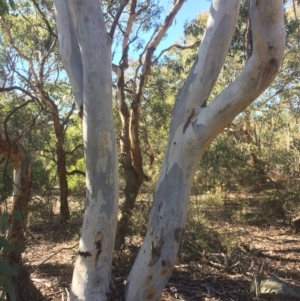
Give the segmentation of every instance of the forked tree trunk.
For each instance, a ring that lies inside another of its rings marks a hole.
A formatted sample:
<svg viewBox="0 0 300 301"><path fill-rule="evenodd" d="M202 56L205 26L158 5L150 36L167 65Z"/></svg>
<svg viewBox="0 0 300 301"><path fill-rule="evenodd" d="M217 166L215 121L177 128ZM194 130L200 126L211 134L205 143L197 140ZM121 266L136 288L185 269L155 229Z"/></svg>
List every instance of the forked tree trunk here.
<svg viewBox="0 0 300 301"><path fill-rule="evenodd" d="M71 294L71 300L85 300L92 301L107 300L111 289L111 267L117 223L118 201L118 162L116 152L116 141L112 116L112 81L111 58L111 39L106 34L106 28L99 0L79 1L68 1L56 0L55 5L57 12L57 23L60 43L59 47L61 55L75 94L77 105L82 111L82 116L84 148L86 163L86 179L87 193L84 217L78 254L73 275Z"/></svg>
<svg viewBox="0 0 300 301"><path fill-rule="evenodd" d="M168 145L156 190L147 235L129 277L124 298L129 301L159 300L163 289L173 269L180 241L184 231L187 208L193 177L200 158L213 139L243 110L268 87L277 74L280 67L285 46L285 31L283 19L283 0L252 0L250 11L253 35L253 53L240 76L209 105L204 107L222 67L231 41L241 0L213 0L206 33L199 50L196 60L184 85L177 96L171 122ZM112 254L116 228L118 191L116 146L112 119L110 37L106 35L106 30L99 0L80 1L72 0L55 0L61 55L75 94L75 99L79 108L83 108L83 119L84 141L87 172L87 199L79 250L75 266L72 285L72 300L108 300L110 291L110 278Z"/></svg>
<svg viewBox="0 0 300 301"><path fill-rule="evenodd" d="M11 223L8 234L8 240L11 244L18 245L25 245L25 238L24 233L27 221L27 213L30 196L31 182L32 178L31 167L28 157L23 147L19 143L5 135L4 133L0 132L0 151L4 156L8 158L14 169L13 184L13 202L11 218ZM21 253L16 251L6 251L3 258L11 265L16 265L19 267L19 271L18 275L13 277L12 282L16 295L18 301L23 301L42 300L42 296L41 294L31 281L29 273L23 265ZM22 219L16 219L13 212L20 212Z"/></svg>
<svg viewBox="0 0 300 301"><path fill-rule="evenodd" d="M204 152L213 139L245 108L268 87L279 71L285 47L285 34L283 16L283 5L282 0L275 0L271 2L262 0L251 0L250 14L253 27L253 54L238 78L228 87L210 104L206 107L202 106L208 98L223 64L230 44L239 7L240 1L213 0L207 25L207 29L194 64L184 85L177 96L171 122L168 144L160 176L157 185L148 230L143 244L129 276L125 294L125 301L159 300L162 291L173 269L182 235L184 231L187 208L194 174L199 161Z"/></svg>

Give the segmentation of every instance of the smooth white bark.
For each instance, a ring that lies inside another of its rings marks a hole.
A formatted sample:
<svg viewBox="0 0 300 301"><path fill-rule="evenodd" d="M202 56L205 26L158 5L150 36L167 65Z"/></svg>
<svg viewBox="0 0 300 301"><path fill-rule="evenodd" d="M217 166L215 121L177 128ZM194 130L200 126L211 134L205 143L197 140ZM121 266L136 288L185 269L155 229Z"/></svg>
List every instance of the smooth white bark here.
<svg viewBox="0 0 300 301"><path fill-rule="evenodd" d="M168 145L156 191L147 234L129 277L125 295L127 301L158 300L174 266L179 244L184 231L187 206L194 174L200 159L207 147L223 128L231 122L234 118L238 114L267 88L275 77L279 70L283 56L285 45L285 33L283 17L283 5L282 0L267 1L259 0L251 0L251 18L253 26L253 55L236 81L226 89L208 107L202 107L203 103L207 100L222 66L229 46L240 1L230 1L212 0L211 16L208 21L208 28L193 67L185 84L177 96L172 118Z"/></svg>
<svg viewBox="0 0 300 301"><path fill-rule="evenodd" d="M187 208L187 202L190 193L191 177L187 175L193 171L186 169L186 162L189 162L190 141L183 141L185 123L188 122L194 109L190 106L203 102L203 99L207 99L223 64L231 41L240 4L240 0L224 1L213 1L207 30L195 63L184 86L181 90L176 101L167 151L158 183L156 188L149 226L145 240L129 276L125 294L126 301L158 300L174 266L180 241L184 231ZM218 52L216 57L211 54L214 48Z"/></svg>
<svg viewBox="0 0 300 301"><path fill-rule="evenodd" d="M60 0L62 1L55 0L56 18L56 23L58 28L59 50L62 60L65 69L68 75L73 91L75 98L76 104L78 109L81 110L83 103L83 79L82 60L79 45L77 34L76 24L76 20L75 15L71 13L70 8L71 4L71 0Z"/></svg>
<svg viewBox="0 0 300 301"><path fill-rule="evenodd" d="M187 206L194 174L200 159L209 144L228 123L267 88L275 77L280 67L285 45L285 31L283 21L283 0L251 0L251 15L253 38L253 54L240 76L211 103L207 107L203 107L209 96L224 62L233 33L239 7L241 0L213 0L205 36L186 82L177 96L173 112L167 149L155 194L147 235L128 279L125 295L126 301L159 300L162 291L173 269L180 241L184 231ZM75 267L72 285L72 300L108 300L112 256L117 218L118 194L116 147L112 118L112 113L110 40L106 38L106 31L99 0L54 0L58 11L58 30L61 34L60 41L65 39L65 47L59 47L70 74L77 80L71 80L74 91L82 80L83 121L85 153L87 166L87 200L79 252ZM73 19L67 23L68 29L63 28L64 16ZM70 52L74 52L79 61L71 60ZM79 51L75 50L69 45L78 44ZM75 29L73 41L69 38L73 34L72 25ZM80 63L83 72L80 76Z"/></svg>
<svg viewBox="0 0 300 301"><path fill-rule="evenodd" d="M82 77L83 123L83 134L86 165L86 174L87 196L82 230L78 254L73 275L71 295L71 300L85 300L92 301L107 300L110 292L111 266L117 223L118 197L118 163L116 153L116 144L112 114L111 44L106 34L106 28L99 0L79 1L73 0L65 1L64 8L61 0L55 1L59 19L66 16L67 12L71 12L72 21L69 21L69 32L66 33L66 40L60 34L60 43L65 43L71 33L70 28L72 24L76 24L76 38L80 52L75 51L76 57L81 56L79 61L71 60L74 48L60 47L61 55L70 65L70 70L81 70L76 64L82 64L82 74L78 78ZM58 23L58 31L63 32L67 30L59 26L63 23ZM75 89L73 81L71 81L73 89Z"/></svg>

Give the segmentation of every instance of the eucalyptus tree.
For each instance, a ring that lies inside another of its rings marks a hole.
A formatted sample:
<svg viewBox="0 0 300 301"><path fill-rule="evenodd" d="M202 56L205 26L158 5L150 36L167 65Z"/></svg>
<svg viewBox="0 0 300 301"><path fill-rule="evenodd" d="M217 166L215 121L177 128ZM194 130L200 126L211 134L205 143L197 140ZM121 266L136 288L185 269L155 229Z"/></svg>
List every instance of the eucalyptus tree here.
<svg viewBox="0 0 300 301"><path fill-rule="evenodd" d="M3 72L4 82L4 88L17 87L22 88L32 95L37 102L41 105L48 114L51 123L55 134L55 159L60 192L60 210L61 220L65 221L69 219L70 215L68 203L68 189L66 163L66 152L64 148L65 136L66 128L75 107L67 101L69 88L64 80L64 76L57 52L57 37L53 20L53 12L47 1L42 2L35 1L16 1L14 5L14 9L12 13L3 15L0 20L1 25L2 41L1 47L2 57L6 62Z"/></svg>
<svg viewBox="0 0 300 301"><path fill-rule="evenodd" d="M213 0L207 24L207 28L194 63L186 80L176 98L171 119L167 149L153 199L153 203L146 237L128 278L124 295L124 300L158 300L174 266L181 238L184 231L188 201L194 174L199 160L210 143L222 130L228 124L269 86L279 71L285 48L285 32L282 0L264 1L259 0L251 1L250 14L252 27L253 47L252 54L240 75L211 102L206 104L226 57L234 31L240 4L240 0ZM78 255L76 260L72 283L71 300L107 300L111 291L111 263L117 223L118 201L118 176L115 135L112 117L112 79L111 48L113 35L112 26L118 23L121 14L127 2L122 0L119 8L114 15L114 20L108 34L101 3L97 0L82 1L64 0L55 0L56 16L58 30L60 54L72 85L76 102L82 113L84 147L86 162L86 175L87 197ZM147 56L140 58L146 65L150 63L149 58L155 50L157 35L154 39ZM167 24L183 1L174 1L170 16L166 20ZM138 81L142 92L144 88L143 81L147 74L142 75Z"/></svg>

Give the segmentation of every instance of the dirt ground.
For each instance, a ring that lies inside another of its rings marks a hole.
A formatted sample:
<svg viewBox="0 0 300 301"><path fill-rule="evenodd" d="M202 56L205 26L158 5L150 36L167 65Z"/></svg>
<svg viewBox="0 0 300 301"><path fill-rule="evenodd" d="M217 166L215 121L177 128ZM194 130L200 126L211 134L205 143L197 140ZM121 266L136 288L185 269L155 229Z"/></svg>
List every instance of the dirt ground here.
<svg viewBox="0 0 300 301"><path fill-rule="evenodd" d="M227 247L217 245L214 252L211 247L197 250L197 245L192 241L184 240L178 262L162 296L162 301L181 300L191 301L234 300L263 300L249 294L249 285L255 275L261 274L265 276L273 275L287 282L300 286L300 235L295 233L289 226L284 225L279 221L275 221L261 225L234 225L230 222L216 221L206 226L212 231L217 231L222 239L229 242ZM72 203L72 220L65 224L60 224L57 212L50 213L46 204L43 213L31 213L27 234L27 248L23 258L31 273L31 277L35 284L42 292L47 300L59 301L66 300L69 293L73 267L75 261L82 218L82 202L74 199ZM113 264L113 277L116 289L114 300L120 300L128 274L136 256L141 239L138 239L124 250L115 253ZM31 212L33 207L38 205L37 201L32 204Z"/></svg>

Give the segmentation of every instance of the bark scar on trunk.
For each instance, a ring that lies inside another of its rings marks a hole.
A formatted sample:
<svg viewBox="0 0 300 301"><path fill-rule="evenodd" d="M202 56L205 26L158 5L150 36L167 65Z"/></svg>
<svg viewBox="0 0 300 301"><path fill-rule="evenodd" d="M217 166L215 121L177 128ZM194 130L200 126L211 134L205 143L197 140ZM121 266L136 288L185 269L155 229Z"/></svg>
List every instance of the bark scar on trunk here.
<svg viewBox="0 0 300 301"><path fill-rule="evenodd" d="M95 239L95 243L97 251L95 263L96 266L99 257L102 251L102 243L101 239L102 237L102 233L103 232L99 231L96 236Z"/></svg>
<svg viewBox="0 0 300 301"><path fill-rule="evenodd" d="M84 252L80 251L77 253L81 256L87 258L85 257L90 257L93 255L89 252Z"/></svg>
<svg viewBox="0 0 300 301"><path fill-rule="evenodd" d="M268 61L268 62L265 66L264 64L260 66L258 82L256 90L258 90L264 86L266 80L267 82L273 75L277 73L279 69L279 65L278 60L273 57Z"/></svg>
<svg viewBox="0 0 300 301"><path fill-rule="evenodd" d="M184 134L189 124L190 124L195 112L195 108L193 108L188 118L183 127L183 134Z"/></svg>
<svg viewBox="0 0 300 301"><path fill-rule="evenodd" d="M156 292L156 290L154 286L151 286L151 287L148 293L147 294L146 298L148 299L146 300L151 300L152 299Z"/></svg>
<svg viewBox="0 0 300 301"><path fill-rule="evenodd" d="M163 205L163 202L161 201L158 207L158 211L159 213Z"/></svg>
<svg viewBox="0 0 300 301"><path fill-rule="evenodd" d="M172 265L171 261L167 259L168 260L162 260L162 262L161 263L163 268L161 269L160 274L161 276L165 276L172 266Z"/></svg>
<svg viewBox="0 0 300 301"><path fill-rule="evenodd" d="M164 244L163 237L163 227L161 231L161 236L159 240L158 238L158 245L156 246L154 245L154 241L151 242L151 253L152 259L149 261L148 266L150 267L155 265L159 259L161 255L161 251Z"/></svg>

